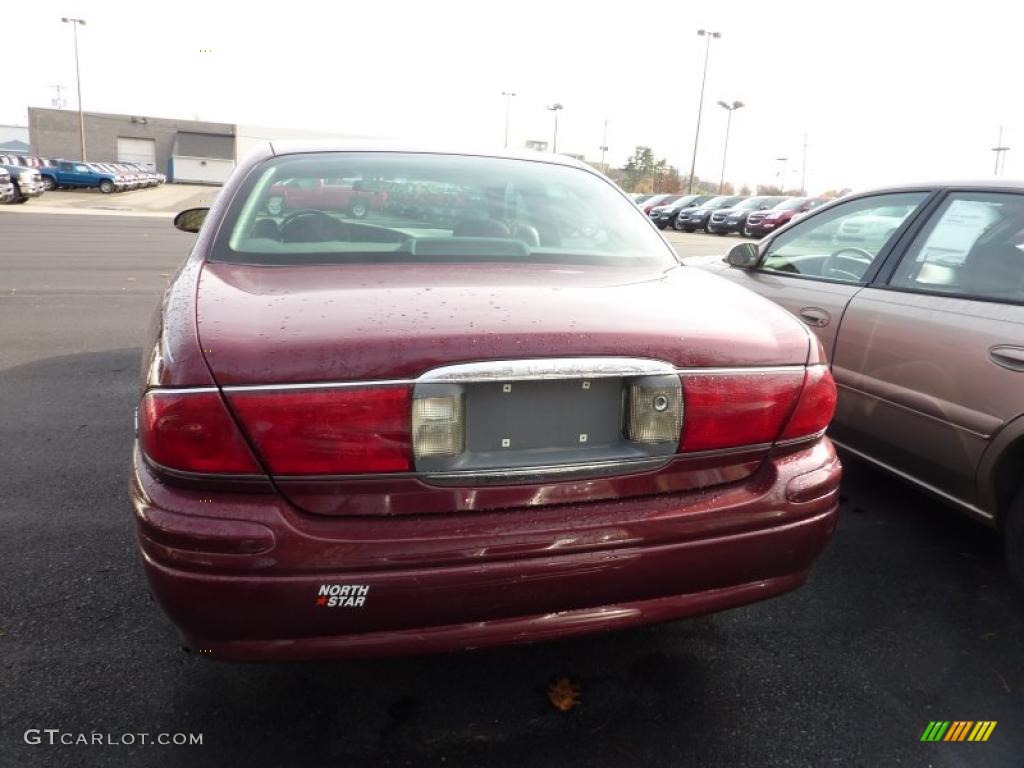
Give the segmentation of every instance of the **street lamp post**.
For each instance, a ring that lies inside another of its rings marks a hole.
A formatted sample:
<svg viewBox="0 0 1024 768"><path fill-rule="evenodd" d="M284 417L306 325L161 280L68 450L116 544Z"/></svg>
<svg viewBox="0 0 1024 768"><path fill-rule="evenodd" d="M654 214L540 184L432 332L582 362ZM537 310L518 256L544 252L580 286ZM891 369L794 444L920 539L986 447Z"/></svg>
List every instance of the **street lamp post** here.
<svg viewBox="0 0 1024 768"><path fill-rule="evenodd" d="M510 108L511 104L511 99L517 95L515 92L507 92L503 91L502 94L506 101L505 120L505 128L504 145L505 149L508 149L509 143Z"/></svg>
<svg viewBox="0 0 1024 768"><path fill-rule="evenodd" d="M743 102L739 101L735 101L731 104L724 101L718 101L717 104L728 111L727 123L723 153L722 169L720 181L719 194L723 194L724 188L724 178L725 174L727 153L731 122L732 113L736 110L745 106Z"/></svg>
<svg viewBox="0 0 1024 768"><path fill-rule="evenodd" d="M554 116L554 126L552 148L552 153L557 153L557 147L558 117L558 112L565 108L562 104L557 102L545 108L548 110L553 112Z"/></svg>
<svg viewBox="0 0 1024 768"><path fill-rule="evenodd" d="M1000 125L999 132L999 136L997 142L997 146L992 148L992 150L995 154L995 160L994 175L1001 175L1001 161L1004 165L1004 154L1009 151L1010 147L1002 145L1003 127Z"/></svg>
<svg viewBox="0 0 1024 768"><path fill-rule="evenodd" d="M75 50L76 78L77 87L81 150L81 158L83 161L87 160L85 139L84 118L82 103L77 32L78 26L83 26L86 24L85 20L76 18L62 17L62 22L72 24Z"/></svg>
<svg viewBox="0 0 1024 768"><path fill-rule="evenodd" d="M696 33L700 36L707 36L707 41L705 59L701 86L694 146L688 185L688 193L692 194L693 190L695 167L698 146L704 94L708 64L711 40L720 38L722 36L720 32L715 32L701 29Z"/></svg>

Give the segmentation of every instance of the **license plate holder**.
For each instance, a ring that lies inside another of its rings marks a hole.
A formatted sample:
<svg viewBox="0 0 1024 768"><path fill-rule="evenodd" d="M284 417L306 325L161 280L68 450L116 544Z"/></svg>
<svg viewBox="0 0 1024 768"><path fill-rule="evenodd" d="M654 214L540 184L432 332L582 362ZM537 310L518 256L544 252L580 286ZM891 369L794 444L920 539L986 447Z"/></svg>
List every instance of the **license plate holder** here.
<svg viewBox="0 0 1024 768"><path fill-rule="evenodd" d="M591 379L570 379L475 383L466 386L466 450L474 454L497 454L505 457L498 463L505 463L516 454L524 460L526 454L550 456L562 452L593 452L621 441L623 421L623 382L620 377Z"/></svg>

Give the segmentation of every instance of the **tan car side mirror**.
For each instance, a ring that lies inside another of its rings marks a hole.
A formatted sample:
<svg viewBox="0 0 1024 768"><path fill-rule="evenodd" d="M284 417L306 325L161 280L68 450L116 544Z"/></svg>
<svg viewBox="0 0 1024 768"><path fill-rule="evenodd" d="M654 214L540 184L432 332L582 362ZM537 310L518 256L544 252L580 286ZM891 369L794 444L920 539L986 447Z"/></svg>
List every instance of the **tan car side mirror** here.
<svg viewBox="0 0 1024 768"><path fill-rule="evenodd" d="M209 211L208 207L187 209L177 214L174 220L174 226L180 230L191 233L195 233L199 231Z"/></svg>
<svg viewBox="0 0 1024 768"><path fill-rule="evenodd" d="M725 260L730 266L742 269L752 269L757 263L759 259L759 254L757 244L746 242L735 245L728 253Z"/></svg>

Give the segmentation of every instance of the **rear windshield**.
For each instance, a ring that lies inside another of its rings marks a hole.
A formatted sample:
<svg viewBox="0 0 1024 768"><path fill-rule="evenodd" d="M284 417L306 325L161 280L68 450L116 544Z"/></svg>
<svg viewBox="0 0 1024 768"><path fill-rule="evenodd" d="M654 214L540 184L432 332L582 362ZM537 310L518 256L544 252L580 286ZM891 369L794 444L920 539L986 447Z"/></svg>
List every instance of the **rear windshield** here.
<svg viewBox="0 0 1024 768"><path fill-rule="evenodd" d="M614 264L644 260L674 266L676 257L635 206L609 183L585 170L537 161L455 155L382 152L334 152L284 156L269 160L250 174L233 200L218 234L212 256L216 260L259 264L400 262L515 261Z"/></svg>

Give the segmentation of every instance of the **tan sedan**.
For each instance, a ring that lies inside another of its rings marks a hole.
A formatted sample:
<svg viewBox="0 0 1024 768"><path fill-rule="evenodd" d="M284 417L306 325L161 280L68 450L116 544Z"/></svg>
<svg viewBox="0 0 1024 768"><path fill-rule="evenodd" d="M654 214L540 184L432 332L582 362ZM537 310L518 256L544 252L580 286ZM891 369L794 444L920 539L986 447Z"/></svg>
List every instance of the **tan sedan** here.
<svg viewBox="0 0 1024 768"><path fill-rule="evenodd" d="M700 264L784 306L814 330L826 347L839 393L838 410L829 433L836 444L947 501L1005 534L1009 567L1017 583L1024 589L1024 183L989 182L895 187L848 196L819 209L757 244L743 243L733 248L724 262Z"/></svg>

